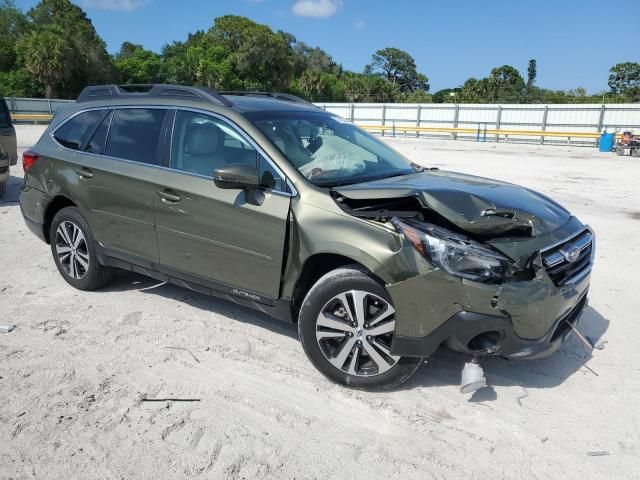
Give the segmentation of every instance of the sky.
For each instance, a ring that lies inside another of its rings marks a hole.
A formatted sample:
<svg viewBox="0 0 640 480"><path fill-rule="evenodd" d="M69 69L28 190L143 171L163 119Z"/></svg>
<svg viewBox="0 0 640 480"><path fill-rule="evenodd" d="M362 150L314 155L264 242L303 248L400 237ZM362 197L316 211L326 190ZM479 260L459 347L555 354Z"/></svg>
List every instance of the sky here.
<svg viewBox="0 0 640 480"><path fill-rule="evenodd" d="M430 78L431 92L461 85L469 77L481 78L488 75L493 67L508 64L517 68L526 79L528 59L536 58L538 68L537 86L554 89L570 89L582 87L592 94L607 89L608 71L613 64L626 61L640 62L640 0L618 0L614 3L590 0L538 0L534 2L519 0L341 0L72 0L85 10L111 53L116 52L123 41L130 41L157 52L166 44L176 40L185 40L189 32L209 29L215 17L227 14L242 15L277 30L289 31L300 41L323 48L348 70L362 71L376 50L387 47L396 47L407 51L414 57L419 71ZM38 0L17 0L16 5L25 11L35 5Z"/></svg>

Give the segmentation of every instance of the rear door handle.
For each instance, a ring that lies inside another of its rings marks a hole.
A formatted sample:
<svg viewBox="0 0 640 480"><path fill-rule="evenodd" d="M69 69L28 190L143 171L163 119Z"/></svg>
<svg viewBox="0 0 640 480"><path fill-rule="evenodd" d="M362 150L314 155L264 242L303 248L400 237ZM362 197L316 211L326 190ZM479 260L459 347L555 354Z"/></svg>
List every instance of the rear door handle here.
<svg viewBox="0 0 640 480"><path fill-rule="evenodd" d="M89 179L93 177L94 175L90 169L86 168L81 168L83 169L79 169L75 170L76 174L80 177L82 178Z"/></svg>
<svg viewBox="0 0 640 480"><path fill-rule="evenodd" d="M180 201L181 201L181 197L178 195L174 193L172 193L166 190L162 191L158 191L157 194L161 197L163 202L168 203L176 203Z"/></svg>

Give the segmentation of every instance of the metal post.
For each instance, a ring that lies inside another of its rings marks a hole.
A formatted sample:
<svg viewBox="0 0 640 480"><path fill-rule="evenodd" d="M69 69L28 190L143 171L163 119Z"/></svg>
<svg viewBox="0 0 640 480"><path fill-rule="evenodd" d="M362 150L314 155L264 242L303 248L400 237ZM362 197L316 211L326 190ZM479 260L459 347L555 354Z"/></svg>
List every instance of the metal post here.
<svg viewBox="0 0 640 480"><path fill-rule="evenodd" d="M355 108L353 103L351 104L350 105L350 120L353 124L354 120L354 108Z"/></svg>
<svg viewBox="0 0 640 480"><path fill-rule="evenodd" d="M496 128L496 130L500 130L501 126L501 119L502 111L502 107L500 104L497 108ZM495 139L496 142L500 141L499 140L499 134L496 134Z"/></svg>
<svg viewBox="0 0 640 480"><path fill-rule="evenodd" d="M382 122L383 128L386 124L386 104L383 104L382 109ZM384 137L384 127L382 130L382 134ZM395 137L395 133L394 131L394 135Z"/></svg>
<svg viewBox="0 0 640 480"><path fill-rule="evenodd" d="M395 120L393 120L392 123L392 136L395 137L396 135L396 131Z"/></svg>
<svg viewBox="0 0 640 480"><path fill-rule="evenodd" d="M417 112L416 127L418 128L420 127L421 119L421 106L419 103L417 107ZM416 137L419 138L420 136L420 131L416 131Z"/></svg>
<svg viewBox="0 0 640 480"><path fill-rule="evenodd" d="M477 132L476 141L479 142L480 140L480 123L478 123L477 126Z"/></svg>
<svg viewBox="0 0 640 480"><path fill-rule="evenodd" d="M604 118L606 110L606 108L605 104L602 104L599 117L598 126L598 133L601 133L602 131Z"/></svg>
<svg viewBox="0 0 640 480"><path fill-rule="evenodd" d="M548 112L549 108L548 105L545 105L542 122L541 129L543 131L545 131L547 126ZM544 135L542 135L540 140L540 144L544 144Z"/></svg>
<svg viewBox="0 0 640 480"><path fill-rule="evenodd" d="M48 107L48 111L51 116L52 113L51 100L49 99L47 99Z"/></svg>
<svg viewBox="0 0 640 480"><path fill-rule="evenodd" d="M459 118L459 113L460 107L459 109L459 104L455 104L454 117L453 126L454 128L458 128ZM457 133L453 132L455 133L452 133L452 139L456 140L457 138Z"/></svg>
<svg viewBox="0 0 640 480"><path fill-rule="evenodd" d="M16 113L16 110L15 97L12 97L11 100L12 108L12 112L15 113Z"/></svg>

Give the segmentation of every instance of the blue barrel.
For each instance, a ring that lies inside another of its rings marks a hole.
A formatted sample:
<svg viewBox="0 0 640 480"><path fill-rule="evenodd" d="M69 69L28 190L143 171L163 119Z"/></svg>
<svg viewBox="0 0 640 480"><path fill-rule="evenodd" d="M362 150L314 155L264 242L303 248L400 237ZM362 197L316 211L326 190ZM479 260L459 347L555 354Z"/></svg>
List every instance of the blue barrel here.
<svg viewBox="0 0 640 480"><path fill-rule="evenodd" d="M609 152L613 151L614 144L615 138L615 133L605 133L607 132L601 134L600 138L599 147L599 152Z"/></svg>

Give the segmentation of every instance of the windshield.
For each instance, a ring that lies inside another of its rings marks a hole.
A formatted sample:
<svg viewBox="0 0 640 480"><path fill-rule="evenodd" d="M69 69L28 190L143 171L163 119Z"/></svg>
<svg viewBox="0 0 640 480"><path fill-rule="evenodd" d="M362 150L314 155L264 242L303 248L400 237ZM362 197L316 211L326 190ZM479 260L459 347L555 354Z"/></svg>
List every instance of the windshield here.
<svg viewBox="0 0 640 480"><path fill-rule="evenodd" d="M352 184L390 177L415 173L416 171L408 160L372 136L351 123L325 112L253 112L245 114L274 144L295 168L311 182L320 186L334 186Z"/></svg>

